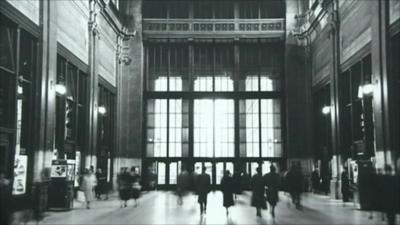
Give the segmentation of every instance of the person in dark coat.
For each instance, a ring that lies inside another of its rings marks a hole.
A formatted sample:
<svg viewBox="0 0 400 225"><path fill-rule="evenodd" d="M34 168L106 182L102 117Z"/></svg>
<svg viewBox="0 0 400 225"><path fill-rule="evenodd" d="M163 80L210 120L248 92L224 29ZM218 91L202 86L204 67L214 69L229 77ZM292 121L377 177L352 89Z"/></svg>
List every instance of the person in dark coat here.
<svg viewBox="0 0 400 225"><path fill-rule="evenodd" d="M267 196L267 200L271 207L271 214L274 219L275 216L275 208L279 200L278 191L279 193L280 181L280 177L278 173L276 173L276 169L274 165L270 165L270 171L268 174L264 175L265 181L267 188L266 192Z"/></svg>
<svg viewBox="0 0 400 225"><path fill-rule="evenodd" d="M347 202L349 201L351 192L350 191L350 182L348 174L348 170L347 167L344 167L344 169L342 173L341 174L341 190L343 198L343 202Z"/></svg>
<svg viewBox="0 0 400 225"><path fill-rule="evenodd" d="M261 168L259 167L256 169L257 173L252 177L251 182L251 187L253 192L252 194L251 205L256 208L256 215L261 218L261 209L267 209L266 201L265 196L265 184L264 179L261 173Z"/></svg>
<svg viewBox="0 0 400 225"><path fill-rule="evenodd" d="M226 209L226 213L228 216L229 212L229 207L234 205L233 195L234 191L234 186L233 179L230 175L230 171L228 170L226 170L221 180L221 189L223 193L223 205Z"/></svg>
<svg viewBox="0 0 400 225"><path fill-rule="evenodd" d="M315 168L312 173L311 176L312 190L315 194L317 192L320 186L320 177L319 172L317 168Z"/></svg>
<svg viewBox="0 0 400 225"><path fill-rule="evenodd" d="M123 207L127 207L127 201L130 199L131 195L131 188L132 186L130 180L131 182L131 179L129 173L127 172L127 168L121 168L121 171L117 178L118 187L119 195L120 199L122 200L121 204L121 208Z"/></svg>
<svg viewBox="0 0 400 225"><path fill-rule="evenodd" d="M211 183L210 174L209 176L206 172L206 167L203 167L202 172L202 174L198 175L197 180L196 178L197 186L198 202L200 205L200 210L201 214L206 213L207 203L207 197L209 192L210 192Z"/></svg>
<svg viewBox="0 0 400 225"><path fill-rule="evenodd" d="M250 175L245 172L244 171L241 175L241 189L244 190L249 190L251 189L250 185L251 181L251 179Z"/></svg>
<svg viewBox="0 0 400 225"><path fill-rule="evenodd" d="M242 192L242 188L241 175L239 171L235 171L232 177L233 185L233 187L234 199L237 200L237 195L241 194Z"/></svg>
<svg viewBox="0 0 400 225"><path fill-rule="evenodd" d="M300 163L296 164L292 163L292 165L286 176L286 181L288 186L288 190L291 195L293 204L295 205L297 209L301 209L301 195L303 188L303 182L304 178L301 170L301 166Z"/></svg>
<svg viewBox="0 0 400 225"><path fill-rule="evenodd" d="M106 194L106 199L108 199L107 182L107 177L105 173L103 172L101 168L98 168L95 174L97 180L97 184L95 188L96 199L100 200L102 194Z"/></svg>

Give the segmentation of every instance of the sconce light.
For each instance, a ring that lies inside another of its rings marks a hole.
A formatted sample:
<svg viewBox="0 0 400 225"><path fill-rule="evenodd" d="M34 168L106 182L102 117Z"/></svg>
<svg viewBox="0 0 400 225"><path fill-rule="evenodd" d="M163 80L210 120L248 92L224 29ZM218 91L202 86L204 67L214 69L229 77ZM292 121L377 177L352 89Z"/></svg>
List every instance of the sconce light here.
<svg viewBox="0 0 400 225"><path fill-rule="evenodd" d="M373 84L368 83L370 84L361 85L359 86L358 91L358 98L362 98L364 96L368 96L372 95L374 91L374 87Z"/></svg>
<svg viewBox="0 0 400 225"><path fill-rule="evenodd" d="M98 113L102 115L105 115L107 110L106 109L104 106L99 106L98 109Z"/></svg>
<svg viewBox="0 0 400 225"><path fill-rule="evenodd" d="M322 108L322 112L325 116L326 115L330 114L331 110L331 107L329 106L325 106Z"/></svg>
<svg viewBox="0 0 400 225"><path fill-rule="evenodd" d="M61 84L56 84L55 86L55 90L58 94L63 95L67 94L66 93L66 89L65 85Z"/></svg>

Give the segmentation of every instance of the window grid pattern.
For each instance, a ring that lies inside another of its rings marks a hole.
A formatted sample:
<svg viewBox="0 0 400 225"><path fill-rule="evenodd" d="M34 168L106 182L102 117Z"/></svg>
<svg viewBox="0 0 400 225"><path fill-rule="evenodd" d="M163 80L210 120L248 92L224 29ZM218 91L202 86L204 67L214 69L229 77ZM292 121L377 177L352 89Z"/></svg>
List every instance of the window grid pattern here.
<svg viewBox="0 0 400 225"><path fill-rule="evenodd" d="M212 88L213 78L212 76L206 76L204 77L197 77L194 82L194 91L212 91L213 87Z"/></svg>
<svg viewBox="0 0 400 225"><path fill-rule="evenodd" d="M215 100L215 118L214 122L215 130L215 147L214 151L215 153L215 157L234 157L234 100Z"/></svg>
<svg viewBox="0 0 400 225"><path fill-rule="evenodd" d="M169 153L169 157L181 157L182 155L182 100L178 99L173 99L169 100Z"/></svg>
<svg viewBox="0 0 400 225"><path fill-rule="evenodd" d="M256 100L253 99L249 100L245 100L246 102L246 156L249 157L259 157L260 155L259 148L260 150L259 135L259 100Z"/></svg>
<svg viewBox="0 0 400 225"><path fill-rule="evenodd" d="M281 157L281 138L280 115L280 105L278 101L271 99L262 99L261 102L261 141L262 157Z"/></svg>
<svg viewBox="0 0 400 225"><path fill-rule="evenodd" d="M194 100L194 132L193 130L194 137L194 157L213 157L213 127L213 100Z"/></svg>
<svg viewBox="0 0 400 225"><path fill-rule="evenodd" d="M166 157L167 155L167 100L163 99L156 99L154 105L155 109L154 110L154 156L157 157Z"/></svg>
<svg viewBox="0 0 400 225"><path fill-rule="evenodd" d="M245 91L258 91L259 81L258 76L256 75L250 75L252 76L247 76L246 78L245 87Z"/></svg>

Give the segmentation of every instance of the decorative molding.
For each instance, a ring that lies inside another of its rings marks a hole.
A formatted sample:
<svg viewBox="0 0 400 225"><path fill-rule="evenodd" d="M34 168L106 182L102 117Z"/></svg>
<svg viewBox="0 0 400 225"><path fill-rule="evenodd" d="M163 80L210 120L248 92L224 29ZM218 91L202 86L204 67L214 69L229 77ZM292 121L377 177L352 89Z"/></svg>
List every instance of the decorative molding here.
<svg viewBox="0 0 400 225"><path fill-rule="evenodd" d="M88 28L90 33L99 38L100 38L100 34L98 25L97 20L97 16L100 11L100 7L98 2L93 0L93 1L90 2L89 9L89 17Z"/></svg>
<svg viewBox="0 0 400 225"><path fill-rule="evenodd" d="M167 19L169 20L161 19L143 19L143 30L144 38L157 38L161 37L176 38L241 38L280 38L284 36L285 28L285 19L237 19L233 20L225 19Z"/></svg>

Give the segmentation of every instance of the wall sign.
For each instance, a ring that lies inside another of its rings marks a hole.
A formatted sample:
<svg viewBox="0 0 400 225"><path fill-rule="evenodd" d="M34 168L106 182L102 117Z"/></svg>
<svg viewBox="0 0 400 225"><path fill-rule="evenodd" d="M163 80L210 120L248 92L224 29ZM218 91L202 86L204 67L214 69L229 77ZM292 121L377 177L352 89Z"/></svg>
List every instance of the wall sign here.
<svg viewBox="0 0 400 225"><path fill-rule="evenodd" d="M27 156L25 155L17 155L15 156L14 169L14 178L12 194L15 195L21 195L26 193L27 170Z"/></svg>

